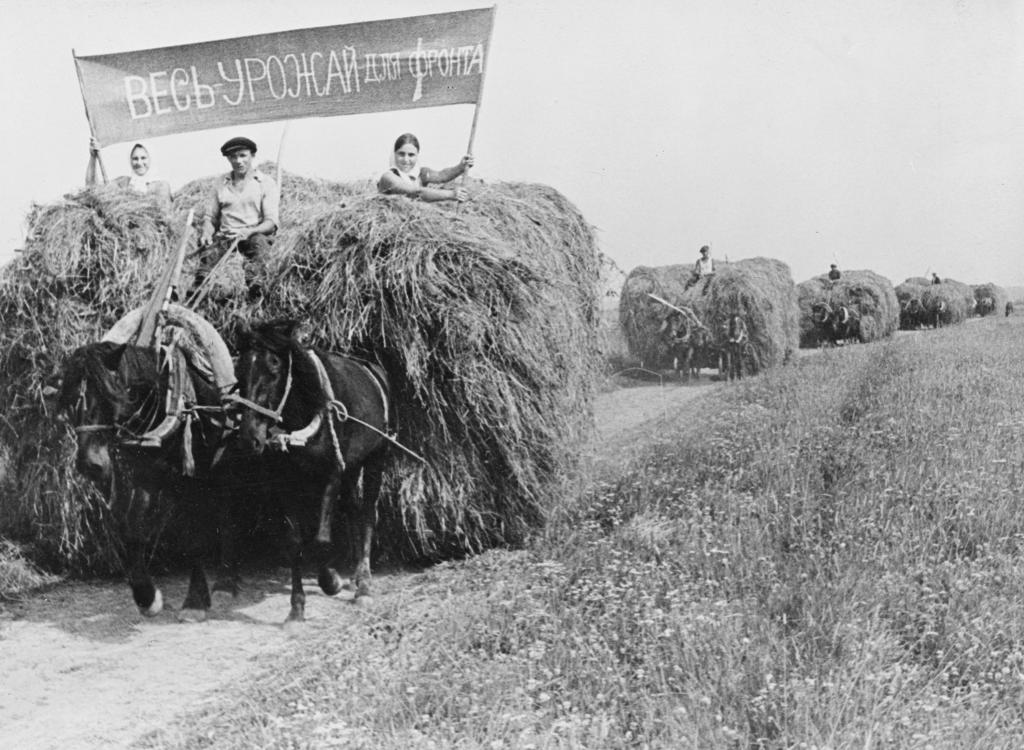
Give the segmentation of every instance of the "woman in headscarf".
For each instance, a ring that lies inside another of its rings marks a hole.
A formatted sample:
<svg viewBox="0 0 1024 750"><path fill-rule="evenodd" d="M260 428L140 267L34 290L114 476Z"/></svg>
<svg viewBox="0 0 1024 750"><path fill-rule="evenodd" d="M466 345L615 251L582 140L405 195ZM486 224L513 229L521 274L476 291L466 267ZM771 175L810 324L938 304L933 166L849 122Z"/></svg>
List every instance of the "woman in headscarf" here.
<svg viewBox="0 0 1024 750"><path fill-rule="evenodd" d="M147 194L152 196L162 208L169 211L171 207L171 192L169 184L165 181L154 178L150 173L150 155L147 148L140 143L135 143L130 152L130 165L132 174L115 178L114 184L141 194ZM90 164L90 173L87 177L87 184L95 184L94 166L98 155L98 147L94 139L90 141L90 149L95 157Z"/></svg>
<svg viewBox="0 0 1024 750"><path fill-rule="evenodd" d="M382 175L378 182L378 192L385 194L398 194L430 202L435 202L452 200L462 202L468 198L468 194L464 187L459 186L452 188L434 188L429 185L450 182L473 166L473 155L465 155L457 165L439 170L435 170L425 167L416 170L420 149L419 141L412 133L405 133L396 140L393 154L394 166Z"/></svg>

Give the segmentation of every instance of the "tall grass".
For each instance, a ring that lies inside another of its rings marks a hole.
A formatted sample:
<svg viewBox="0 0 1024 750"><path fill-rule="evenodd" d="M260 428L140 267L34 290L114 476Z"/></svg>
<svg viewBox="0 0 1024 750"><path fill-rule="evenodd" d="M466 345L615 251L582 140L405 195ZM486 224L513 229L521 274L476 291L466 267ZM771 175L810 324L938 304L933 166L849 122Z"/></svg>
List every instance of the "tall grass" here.
<svg viewBox="0 0 1024 750"><path fill-rule="evenodd" d="M658 437L624 477L598 475L589 492L566 501L528 551L491 553L437 567L341 626L312 627L301 647L264 665L263 675L225 696L225 701L151 740L161 746L201 747L544 748L666 747L683 748L1007 748L1024 746L1024 516L1018 506L1024 460L1024 380L1015 375L1024 360L1024 341L1018 321L993 320L829 352L718 392L690 407L673 433Z"/></svg>

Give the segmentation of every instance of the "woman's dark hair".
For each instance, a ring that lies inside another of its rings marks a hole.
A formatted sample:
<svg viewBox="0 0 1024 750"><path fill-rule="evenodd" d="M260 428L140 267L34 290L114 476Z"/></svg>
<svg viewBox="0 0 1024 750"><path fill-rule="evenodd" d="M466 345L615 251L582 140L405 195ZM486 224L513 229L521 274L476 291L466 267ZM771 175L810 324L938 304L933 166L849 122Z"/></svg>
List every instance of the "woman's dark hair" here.
<svg viewBox="0 0 1024 750"><path fill-rule="evenodd" d="M418 153L420 150L420 145L416 136L411 133L405 133L400 135L395 142L393 151L396 152L405 145L412 144L416 149Z"/></svg>

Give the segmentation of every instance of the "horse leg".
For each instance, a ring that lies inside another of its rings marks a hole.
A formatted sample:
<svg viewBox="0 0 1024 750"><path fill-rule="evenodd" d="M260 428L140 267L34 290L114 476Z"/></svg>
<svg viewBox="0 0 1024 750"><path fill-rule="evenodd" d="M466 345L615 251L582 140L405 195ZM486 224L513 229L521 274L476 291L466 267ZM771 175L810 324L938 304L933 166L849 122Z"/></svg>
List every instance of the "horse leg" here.
<svg viewBox="0 0 1024 750"><path fill-rule="evenodd" d="M125 547L128 564L128 583L132 592L133 599L141 614L147 617L154 617L162 611L163 599L161 592L154 584L149 574L146 558L145 520L150 508L150 493L146 490L138 488L129 489L130 496L127 517Z"/></svg>
<svg viewBox="0 0 1024 750"><path fill-rule="evenodd" d="M197 505L189 508L188 516L189 522L187 532L191 541L190 555L192 560L188 590L181 609L180 615L183 619L200 621L205 620L207 613L211 606L211 596L208 581L203 566L203 558L210 531L209 527L210 515ZM204 490L201 494L204 502L208 496Z"/></svg>
<svg viewBox="0 0 1024 750"><path fill-rule="evenodd" d="M318 583L322 591L329 596L335 595L343 588L343 580L332 564L333 550L331 531L335 510L339 496L343 492L350 492L351 481L346 479L346 473L336 469L329 479L323 491L318 532L316 540L323 549L323 559L319 566Z"/></svg>
<svg viewBox="0 0 1024 750"><path fill-rule="evenodd" d="M304 622L305 595L303 590L302 573L302 537L300 519L298 514L289 514L286 518L288 529L286 535L286 542L291 570L291 594L290 603L291 607L286 622Z"/></svg>
<svg viewBox="0 0 1024 750"><path fill-rule="evenodd" d="M362 495L358 513L356 514L362 534L360 557L355 573L356 601L364 597L369 598L371 577L370 559L374 532L377 519L377 503L382 483L384 464L384 454L383 450L364 465Z"/></svg>
<svg viewBox="0 0 1024 750"><path fill-rule="evenodd" d="M211 591L229 593L233 598L238 596L240 589L240 583L239 562L236 547L238 532L235 513L231 505L232 500L227 492L219 491L216 493L217 521L217 537L219 545L219 557L216 580Z"/></svg>

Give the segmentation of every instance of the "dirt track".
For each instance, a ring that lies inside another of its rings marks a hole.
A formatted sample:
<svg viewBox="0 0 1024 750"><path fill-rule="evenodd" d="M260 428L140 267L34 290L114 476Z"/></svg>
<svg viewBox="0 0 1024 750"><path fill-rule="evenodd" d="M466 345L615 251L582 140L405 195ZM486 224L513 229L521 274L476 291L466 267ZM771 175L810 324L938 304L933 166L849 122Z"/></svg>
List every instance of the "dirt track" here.
<svg viewBox="0 0 1024 750"><path fill-rule="evenodd" d="M207 622L180 623L173 610L183 601L187 580L184 576L160 581L168 607L160 616L144 622L132 603L127 586L120 582L66 583L16 603L0 603L0 748L71 750L126 747L145 734L169 723L177 714L215 697L219 686L241 679L259 655L290 647L303 632L332 625L354 615L348 592L329 599L310 581L306 626L295 632L281 626L288 609L287 576L285 570L247 571L245 592L238 600L217 602ZM677 407L716 386L706 382L703 386L652 385L617 389L599 396L595 407L597 430L587 457L608 471L626 463L642 435L656 429ZM416 577L406 572L378 572L374 579L375 597L406 586Z"/></svg>

